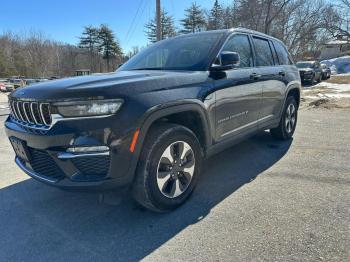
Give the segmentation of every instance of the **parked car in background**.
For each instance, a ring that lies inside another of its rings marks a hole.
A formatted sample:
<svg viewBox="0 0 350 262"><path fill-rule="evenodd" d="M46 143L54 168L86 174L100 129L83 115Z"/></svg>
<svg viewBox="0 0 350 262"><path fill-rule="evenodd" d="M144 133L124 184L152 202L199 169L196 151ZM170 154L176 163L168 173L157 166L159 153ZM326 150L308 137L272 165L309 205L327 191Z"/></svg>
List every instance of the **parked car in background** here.
<svg viewBox="0 0 350 262"><path fill-rule="evenodd" d="M39 78L38 77L37 82L45 82L50 80L46 78L45 78Z"/></svg>
<svg viewBox="0 0 350 262"><path fill-rule="evenodd" d="M6 132L12 143L18 166L31 177L53 186L69 189L95 189L130 186L135 199L142 205L154 211L167 211L177 207L187 200L200 177L200 167L207 157L225 149L245 138L253 135L262 130L270 129L271 135L280 140L291 139L296 128L301 85L299 74L283 42L262 33L241 29L211 31L179 36L158 42L139 53L113 73L85 76L42 83L17 90L9 98L11 113L5 124Z"/></svg>
<svg viewBox="0 0 350 262"><path fill-rule="evenodd" d="M313 84L316 82L315 81L319 83L322 79L322 71L320 63L317 61L300 61L296 63L297 68L298 68L301 80L304 83Z"/></svg>
<svg viewBox="0 0 350 262"><path fill-rule="evenodd" d="M25 80L19 78L13 79L15 78L11 78L9 81L12 85L13 83L14 89L18 89L16 88L22 87L26 85Z"/></svg>
<svg viewBox="0 0 350 262"><path fill-rule="evenodd" d="M331 69L325 64L321 64L322 75L322 79L325 80L330 78L331 76Z"/></svg>
<svg viewBox="0 0 350 262"><path fill-rule="evenodd" d="M62 78L59 76L52 76L48 79L51 80L56 80Z"/></svg>
<svg viewBox="0 0 350 262"><path fill-rule="evenodd" d="M31 85L37 83L38 83L37 79L24 79L26 86Z"/></svg>
<svg viewBox="0 0 350 262"><path fill-rule="evenodd" d="M0 79L0 91L3 92L10 92L14 90L14 85L9 82L8 79Z"/></svg>

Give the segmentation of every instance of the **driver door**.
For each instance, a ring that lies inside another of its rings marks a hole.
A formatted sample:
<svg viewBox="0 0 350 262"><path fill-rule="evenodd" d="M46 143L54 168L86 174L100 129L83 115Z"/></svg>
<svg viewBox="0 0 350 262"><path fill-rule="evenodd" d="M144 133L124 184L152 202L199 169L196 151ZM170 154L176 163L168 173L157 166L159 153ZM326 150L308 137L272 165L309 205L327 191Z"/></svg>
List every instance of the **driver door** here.
<svg viewBox="0 0 350 262"><path fill-rule="evenodd" d="M253 62L253 54L251 42L249 36L244 34L235 34L225 43L222 51L226 51L237 52L240 57L240 63L237 68L224 71L225 76L217 80L214 80L216 100L216 141L220 141L234 136L244 132L257 130L257 121L259 117L262 95L262 87L259 82L259 76L255 70Z"/></svg>

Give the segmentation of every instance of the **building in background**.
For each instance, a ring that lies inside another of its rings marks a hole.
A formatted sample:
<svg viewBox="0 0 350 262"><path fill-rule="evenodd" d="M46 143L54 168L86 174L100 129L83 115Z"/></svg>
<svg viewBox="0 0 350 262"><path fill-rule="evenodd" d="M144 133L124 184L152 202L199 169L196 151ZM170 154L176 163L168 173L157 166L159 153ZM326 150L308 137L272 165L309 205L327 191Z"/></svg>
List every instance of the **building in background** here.
<svg viewBox="0 0 350 262"><path fill-rule="evenodd" d="M344 37L341 37L341 36L336 39L330 41L326 43L322 49L320 54L319 59L322 60L340 57L343 56L350 55L350 40Z"/></svg>

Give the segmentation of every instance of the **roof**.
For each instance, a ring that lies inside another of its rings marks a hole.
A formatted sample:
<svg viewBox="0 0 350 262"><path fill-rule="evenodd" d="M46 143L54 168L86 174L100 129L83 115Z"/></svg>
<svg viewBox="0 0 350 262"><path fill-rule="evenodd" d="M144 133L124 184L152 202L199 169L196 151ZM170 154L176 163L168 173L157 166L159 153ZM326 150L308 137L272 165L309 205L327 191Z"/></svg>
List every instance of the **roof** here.
<svg viewBox="0 0 350 262"><path fill-rule="evenodd" d="M240 27L236 27L238 28L223 29L215 30L204 31L187 34L185 34L177 36L177 37L181 37L193 34L202 34L219 33L223 33L227 35L232 33L235 32L239 32L244 33L257 35L265 38L269 38L269 39L278 41L284 44L282 41L276 38L266 34L253 30Z"/></svg>
<svg viewBox="0 0 350 262"><path fill-rule="evenodd" d="M318 61L313 60L306 60L304 61L299 61L296 63L314 63Z"/></svg>

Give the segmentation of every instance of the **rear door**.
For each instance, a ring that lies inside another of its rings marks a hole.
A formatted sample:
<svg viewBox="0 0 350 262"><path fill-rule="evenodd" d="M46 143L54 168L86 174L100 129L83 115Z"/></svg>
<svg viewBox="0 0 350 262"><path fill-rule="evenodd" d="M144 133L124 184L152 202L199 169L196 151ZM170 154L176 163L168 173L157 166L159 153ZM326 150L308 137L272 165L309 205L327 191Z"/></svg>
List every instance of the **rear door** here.
<svg viewBox="0 0 350 262"><path fill-rule="evenodd" d="M259 124L263 125L264 123L279 117L280 110L279 110L283 102L284 93L286 88L285 76L286 72L284 68L280 65L272 42L268 39L258 36L252 36L253 41L254 45L256 65L257 65L257 70L260 76L260 83L263 90L261 107L259 119Z"/></svg>
<svg viewBox="0 0 350 262"><path fill-rule="evenodd" d="M240 63L238 67L221 73L224 75L218 79L214 80L216 101L215 105L216 123L216 140L219 141L249 130L257 129L257 119L259 114L262 92L262 87L259 85L254 68L252 44L248 35L244 34L233 34L224 45L222 51L226 51L237 52L240 56Z"/></svg>

